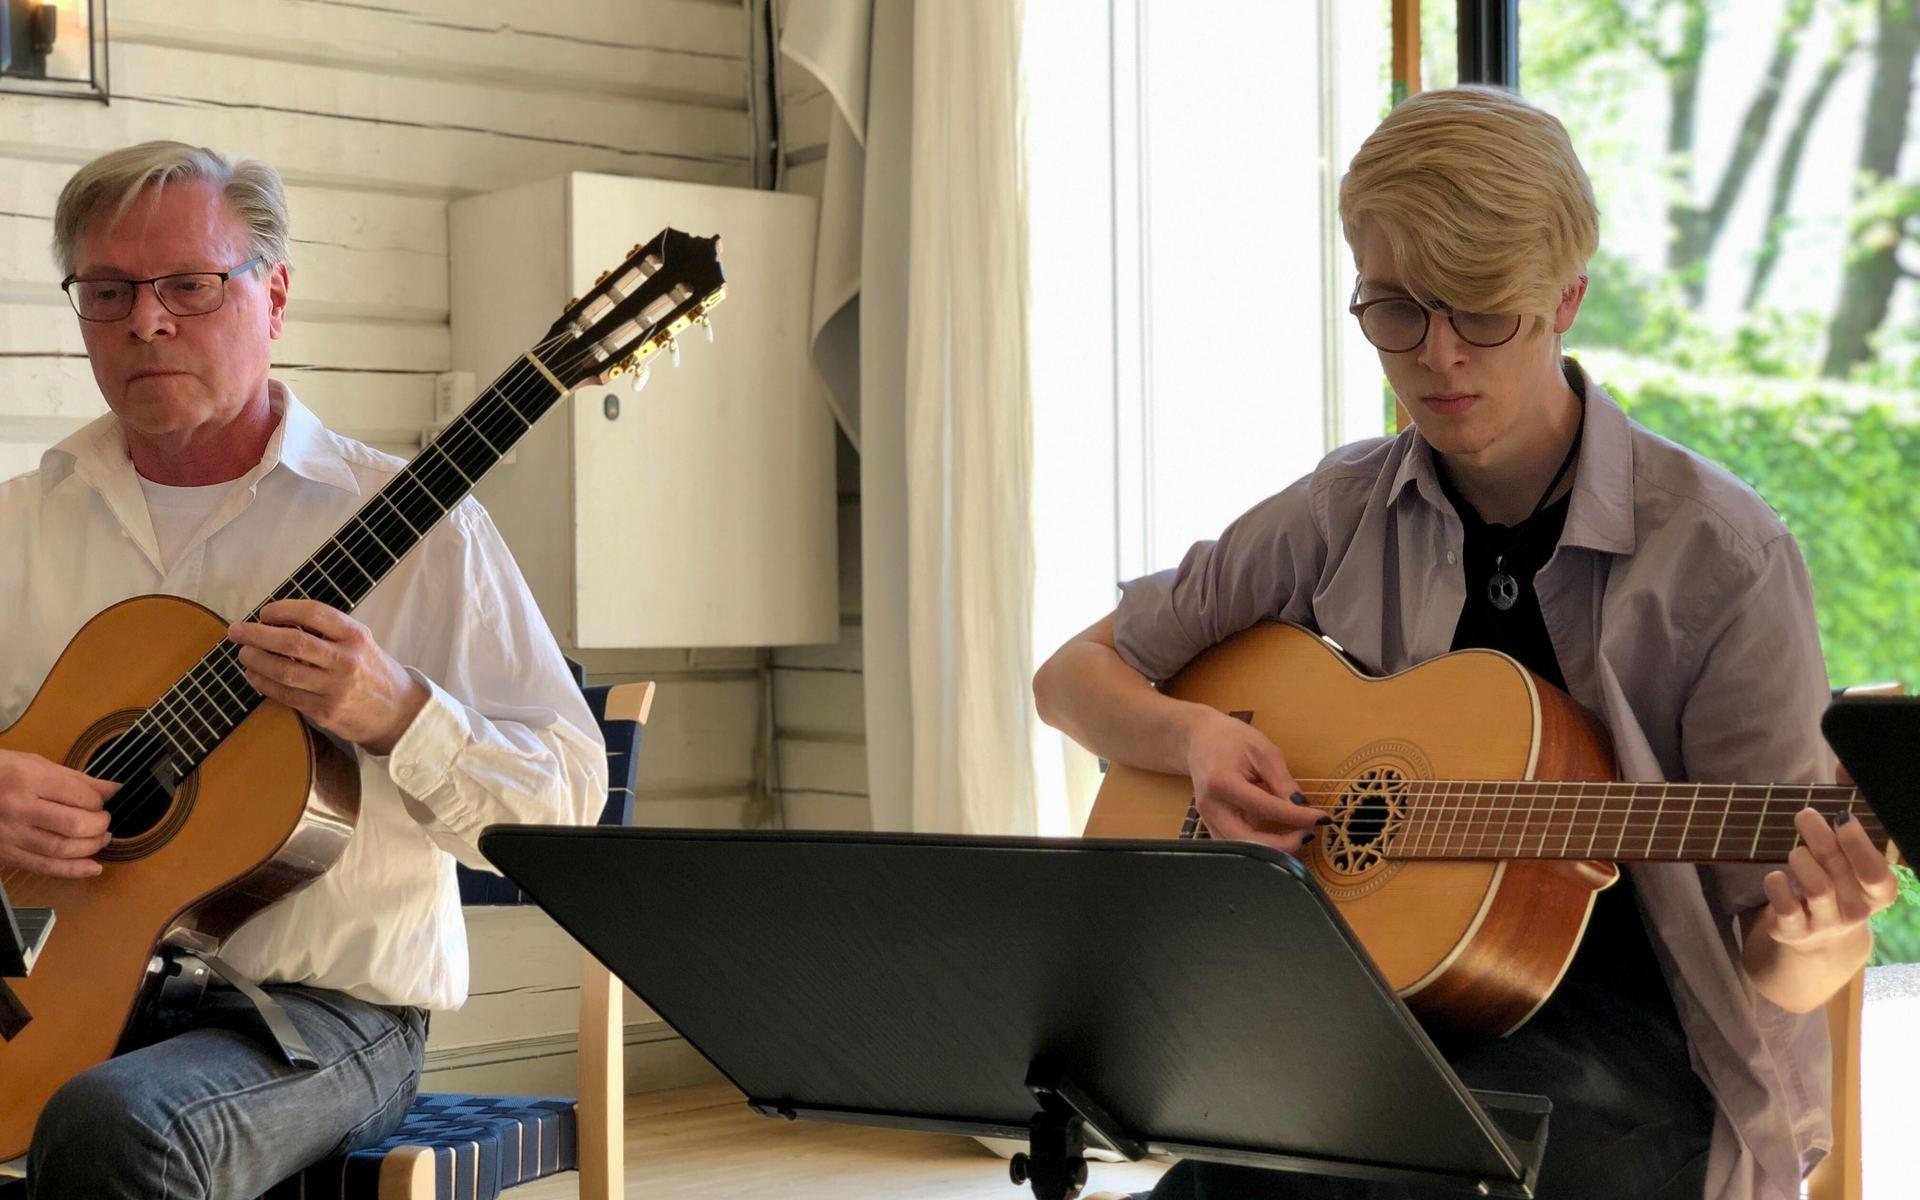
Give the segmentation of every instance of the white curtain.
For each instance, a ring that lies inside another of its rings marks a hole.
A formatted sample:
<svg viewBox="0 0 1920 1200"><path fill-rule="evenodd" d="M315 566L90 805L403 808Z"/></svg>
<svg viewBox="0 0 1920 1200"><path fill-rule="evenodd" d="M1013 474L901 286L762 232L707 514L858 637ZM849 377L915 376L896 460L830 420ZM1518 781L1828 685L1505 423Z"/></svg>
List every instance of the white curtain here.
<svg viewBox="0 0 1920 1200"><path fill-rule="evenodd" d="M1033 566L1031 414L1027 356L1026 208L1019 77L1022 0L792 0L783 25L782 50L821 78L840 111L827 162L814 311L815 354L839 418L861 455L864 661L870 793L874 828L978 833L1034 831L1034 719L1030 692Z"/></svg>

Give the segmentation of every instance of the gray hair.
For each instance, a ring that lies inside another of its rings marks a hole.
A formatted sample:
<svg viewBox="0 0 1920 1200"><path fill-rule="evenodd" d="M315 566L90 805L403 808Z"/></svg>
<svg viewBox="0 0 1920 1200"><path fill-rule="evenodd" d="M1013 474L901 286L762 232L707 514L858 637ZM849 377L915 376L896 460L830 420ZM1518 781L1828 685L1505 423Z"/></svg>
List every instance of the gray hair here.
<svg viewBox="0 0 1920 1200"><path fill-rule="evenodd" d="M118 221L146 186L163 187L171 181L206 181L220 186L227 201L248 228L251 251L271 264L287 262L288 220L282 181L273 167L256 160L236 160L209 149L172 141L151 141L105 153L80 168L65 185L57 201L53 224L53 251L63 273L73 272L77 241L82 232L104 215Z"/></svg>

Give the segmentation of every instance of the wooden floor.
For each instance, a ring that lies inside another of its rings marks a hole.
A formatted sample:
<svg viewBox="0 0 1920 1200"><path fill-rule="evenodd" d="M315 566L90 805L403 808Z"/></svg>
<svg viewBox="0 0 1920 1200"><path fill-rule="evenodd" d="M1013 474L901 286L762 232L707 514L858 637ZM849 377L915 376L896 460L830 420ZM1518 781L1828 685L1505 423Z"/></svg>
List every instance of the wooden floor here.
<svg viewBox="0 0 1920 1200"><path fill-rule="evenodd" d="M1011 1184L1006 1161L969 1138L765 1118L747 1109L737 1090L718 1084L628 1097L626 1191L633 1200L755 1200L844 1200L848 1197L949 1198L1017 1200L1031 1191ZM1090 1163L1089 1192L1146 1191L1165 1168L1161 1163ZM578 1195L577 1176L570 1173L513 1189L512 1200L573 1200Z"/></svg>

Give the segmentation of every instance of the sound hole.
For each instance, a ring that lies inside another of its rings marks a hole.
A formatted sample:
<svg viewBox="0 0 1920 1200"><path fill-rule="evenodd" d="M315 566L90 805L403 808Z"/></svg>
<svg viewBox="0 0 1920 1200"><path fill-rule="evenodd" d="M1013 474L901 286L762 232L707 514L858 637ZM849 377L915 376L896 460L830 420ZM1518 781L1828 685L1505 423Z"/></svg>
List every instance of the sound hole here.
<svg viewBox="0 0 1920 1200"><path fill-rule="evenodd" d="M122 788L105 803L110 817L110 833L116 843L134 841L154 832L164 822L174 808L174 793L154 779L151 769L162 757L165 747L153 736L131 728L107 739L87 756L84 770L91 776L120 783ZM113 858L112 846L101 857Z"/></svg>
<svg viewBox="0 0 1920 1200"><path fill-rule="evenodd" d="M1401 813L1408 779L1396 766L1378 765L1364 770L1349 783L1343 806L1343 817L1331 827L1326 853L1335 868L1343 872L1358 874L1378 863L1388 828Z"/></svg>

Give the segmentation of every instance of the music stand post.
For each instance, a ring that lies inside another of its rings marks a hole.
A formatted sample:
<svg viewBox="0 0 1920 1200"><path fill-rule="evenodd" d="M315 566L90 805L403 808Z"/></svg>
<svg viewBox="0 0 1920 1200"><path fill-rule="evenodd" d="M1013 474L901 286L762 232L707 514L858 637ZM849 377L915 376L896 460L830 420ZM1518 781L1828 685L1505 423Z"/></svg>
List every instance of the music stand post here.
<svg viewBox="0 0 1920 1200"><path fill-rule="evenodd" d="M495 826L480 839L483 852L721 1071L765 1115L1029 1140L1010 1173L1042 1200L1072 1200L1086 1181L1085 1149L1103 1145L1132 1160L1156 1152L1284 1171L1384 1180L1442 1182L1485 1195L1530 1198L1537 1180L1550 1104L1544 1097L1471 1092L1457 1078L1299 862L1255 844Z"/></svg>

